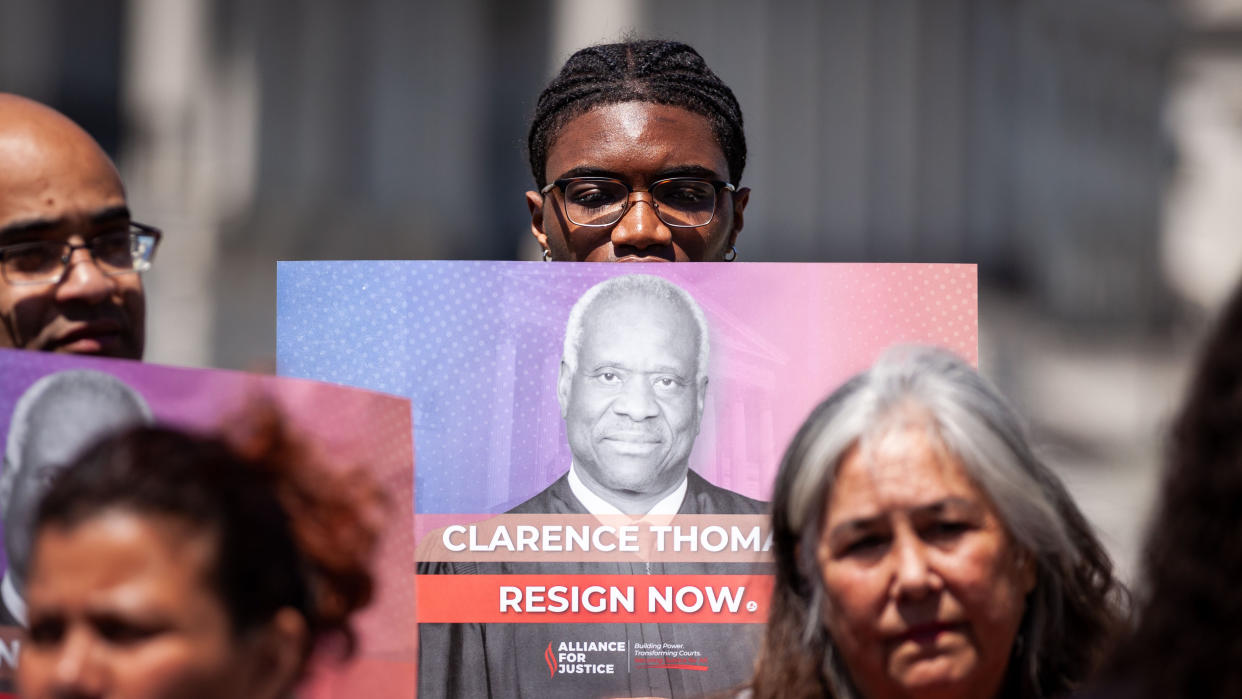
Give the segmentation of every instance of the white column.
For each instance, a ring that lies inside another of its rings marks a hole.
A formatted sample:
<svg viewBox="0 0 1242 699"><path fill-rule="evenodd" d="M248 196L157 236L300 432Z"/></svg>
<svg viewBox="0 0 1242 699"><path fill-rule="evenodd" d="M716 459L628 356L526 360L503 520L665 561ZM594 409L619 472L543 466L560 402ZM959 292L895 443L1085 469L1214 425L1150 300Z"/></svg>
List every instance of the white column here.
<svg viewBox="0 0 1242 699"><path fill-rule="evenodd" d="M1166 112L1169 129L1177 154L1177 166L1168 188L1161 239L1164 269L1172 287L1187 299L1204 308L1215 311L1242 277L1242 236L1237 229L1242 217L1242 108L1242 50L1229 53L1189 56L1182 59Z"/></svg>
<svg viewBox="0 0 1242 699"><path fill-rule="evenodd" d="M220 221L245 207L254 185L254 146L258 103L253 54L244 50L231 51L221 65L211 64L212 27L207 0L128 0L122 105L129 130L119 163L135 219L161 227L166 233L153 270L147 274L147 361L204 367L211 362L217 239Z"/></svg>
<svg viewBox="0 0 1242 699"><path fill-rule="evenodd" d="M641 32L645 29L641 0L555 0L551 15L553 26L549 70L549 77L555 74L564 62L575 50L594 44L618 42L629 33L642 38Z"/></svg>

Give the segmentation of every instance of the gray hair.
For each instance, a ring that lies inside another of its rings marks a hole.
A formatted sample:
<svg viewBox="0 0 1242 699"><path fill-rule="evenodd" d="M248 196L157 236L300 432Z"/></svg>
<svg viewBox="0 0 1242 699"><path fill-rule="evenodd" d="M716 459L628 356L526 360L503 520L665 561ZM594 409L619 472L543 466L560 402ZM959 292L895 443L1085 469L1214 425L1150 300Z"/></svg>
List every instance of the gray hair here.
<svg viewBox="0 0 1242 699"><path fill-rule="evenodd" d="M44 376L31 385L17 400L11 417L5 446L4 471L0 476L0 513L7 510L15 479L25 466L27 451L47 425L56 424L68 427L74 443L70 448L83 449L109 431L138 424L149 424L152 420L151 410L142 396L126 383L108 373L83 369L62 371Z"/></svg>
<svg viewBox="0 0 1242 699"><path fill-rule="evenodd" d="M773 524L779 560L782 546L803 583L804 642L824 649L826 679L844 698L854 695L822 620L825 593L816 557L828 497L842 459L854 445L864 445L900 423L923 426L959 459L968 476L990 499L1010 536L1037 562L1038 574L1020 630L1024 638L1010 669L1039 684L1038 662L1046 644L1055 643L1048 629L1061 628L1065 607L1082 596L1076 579L1085 559L1092 564L1103 552L1062 483L1031 451L1022 421L991 384L961 359L944 349L907 346L888 350L873 367L849 380L815 409L802 426L785 454L774 491Z"/></svg>
<svg viewBox="0 0 1242 699"><path fill-rule="evenodd" d="M576 370L579 354L583 340L583 324L588 311L598 302L634 297L670 302L686 311L692 316L698 331L698 350L696 362L696 382L706 377L709 357L709 333L706 318L700 306L689 293L677 285L661 277L647 274L629 274L615 277L596 284L587 290L575 303L569 313L563 347L562 362L572 371Z"/></svg>

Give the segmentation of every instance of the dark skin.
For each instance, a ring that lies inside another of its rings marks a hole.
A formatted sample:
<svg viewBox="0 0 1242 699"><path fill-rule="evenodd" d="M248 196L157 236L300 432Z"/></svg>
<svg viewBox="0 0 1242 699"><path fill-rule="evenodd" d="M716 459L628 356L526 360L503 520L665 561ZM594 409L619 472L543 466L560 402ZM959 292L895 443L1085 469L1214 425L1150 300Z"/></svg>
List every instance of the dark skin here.
<svg viewBox="0 0 1242 699"><path fill-rule="evenodd" d="M127 230L130 216L120 178L107 156L86 132L55 110L19 96L0 94L0 245L49 240L80 246L98 235ZM143 355L145 302L141 278L137 273L106 277L86 249L74 250L64 277L54 284L14 285L0 281L0 347L138 359Z"/></svg>
<svg viewBox="0 0 1242 699"><path fill-rule="evenodd" d="M613 177L632 187L631 204L620 221L609 227L576 227L565 216L559 187L543 195L536 191L526 191L532 234L553 260L607 262L720 261L735 244L743 225L743 211L749 198L749 188L720 192L713 220L704 226L681 228L667 226L658 218L647 191L648 184L668 177L690 177L728 181L728 164L707 118L679 107L642 102L626 102L599 106L569 121L557 134L549 150L545 171L547 181L580 176Z"/></svg>

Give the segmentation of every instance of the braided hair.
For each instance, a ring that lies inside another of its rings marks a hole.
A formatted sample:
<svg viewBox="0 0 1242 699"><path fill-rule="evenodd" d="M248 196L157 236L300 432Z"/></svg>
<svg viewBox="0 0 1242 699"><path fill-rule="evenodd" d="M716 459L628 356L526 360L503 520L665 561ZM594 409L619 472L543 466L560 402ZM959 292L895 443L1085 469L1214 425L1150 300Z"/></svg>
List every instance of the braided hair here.
<svg viewBox="0 0 1242 699"><path fill-rule="evenodd" d="M739 183L746 160L746 147L741 109L733 93L706 64L698 52L688 45L676 41L641 40L587 47L576 52L567 60L559 73L540 95L528 135L528 152L533 175L540 189L546 185L545 169L549 151L561 129L571 120L600 105L636 101L679 107L700 115L708 120L728 164L730 182Z"/></svg>

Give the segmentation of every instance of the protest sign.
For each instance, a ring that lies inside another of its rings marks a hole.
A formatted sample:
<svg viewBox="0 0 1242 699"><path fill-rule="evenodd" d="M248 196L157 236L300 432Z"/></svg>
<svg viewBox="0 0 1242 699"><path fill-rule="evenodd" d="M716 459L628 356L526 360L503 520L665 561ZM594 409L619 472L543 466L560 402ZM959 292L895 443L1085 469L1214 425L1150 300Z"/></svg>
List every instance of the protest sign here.
<svg viewBox="0 0 1242 699"><path fill-rule="evenodd" d="M140 424L159 424L205 434L216 432L242 413L249 401L262 400L276 407L296 433L333 468L366 470L387 492L387 520L373 569L378 587L372 604L357 616L358 650L355 661L341 666L321 658L313 659L302 697L408 697L414 693L414 653L412 575L412 492L413 470L409 401L400 398L323 383L230 372L174 368L134 362L0 349L0 443L6 444L4 472L0 474L0 505L6 544L0 559L5 574L0 579L0 682L11 689L18 660L24 612L21 583L30 551L18 529L28 527L29 516L48 481L63 464L108 432Z"/></svg>
<svg viewBox="0 0 1242 699"><path fill-rule="evenodd" d="M286 375L339 382L410 397L416 446L415 532L418 543L417 615L420 623L420 696L696 696L736 685L750 676L771 586L765 506L782 451L812 406L894 343L936 343L977 362L976 278L971 265L823 265L815 264L575 265L492 262L285 262L278 265L278 370Z"/></svg>

